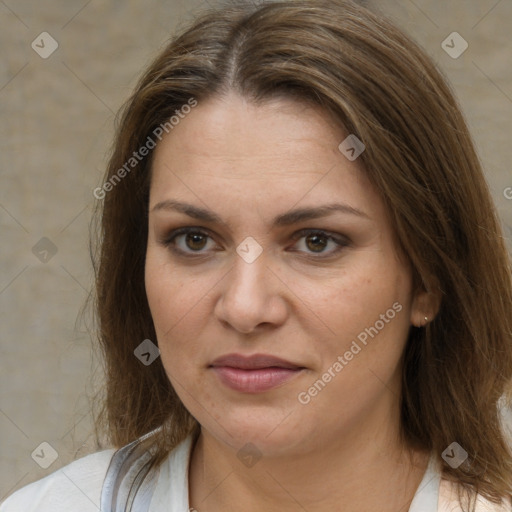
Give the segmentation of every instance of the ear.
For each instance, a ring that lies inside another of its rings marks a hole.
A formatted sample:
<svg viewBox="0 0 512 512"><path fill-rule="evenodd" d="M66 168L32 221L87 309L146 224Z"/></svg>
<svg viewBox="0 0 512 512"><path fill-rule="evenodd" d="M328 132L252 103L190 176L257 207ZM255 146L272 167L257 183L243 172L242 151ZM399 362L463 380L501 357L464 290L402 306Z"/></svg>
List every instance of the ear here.
<svg viewBox="0 0 512 512"><path fill-rule="evenodd" d="M426 291L424 286L420 286L414 294L412 303L410 320L411 324L417 327L423 327L434 320L438 313L441 305L441 292L438 286L434 287L434 291Z"/></svg>

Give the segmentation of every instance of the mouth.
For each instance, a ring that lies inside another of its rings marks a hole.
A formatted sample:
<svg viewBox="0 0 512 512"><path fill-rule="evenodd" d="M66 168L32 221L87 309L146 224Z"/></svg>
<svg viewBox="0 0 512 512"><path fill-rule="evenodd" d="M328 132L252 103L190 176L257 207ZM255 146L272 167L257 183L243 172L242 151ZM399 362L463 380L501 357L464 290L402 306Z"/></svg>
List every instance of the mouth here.
<svg viewBox="0 0 512 512"><path fill-rule="evenodd" d="M216 359L209 367L213 370L223 384L233 390L245 393L260 393L281 386L300 373L306 368L293 363L270 355L260 354L253 355L248 357L236 354L230 354Z"/></svg>

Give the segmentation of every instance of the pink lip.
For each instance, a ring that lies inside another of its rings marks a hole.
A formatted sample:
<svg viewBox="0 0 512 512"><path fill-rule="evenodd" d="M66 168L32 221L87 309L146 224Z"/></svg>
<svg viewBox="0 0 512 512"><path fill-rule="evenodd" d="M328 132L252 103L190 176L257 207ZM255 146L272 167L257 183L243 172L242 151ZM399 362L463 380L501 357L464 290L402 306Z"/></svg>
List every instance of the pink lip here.
<svg viewBox="0 0 512 512"><path fill-rule="evenodd" d="M216 359L210 366L226 386L239 392L252 393L260 393L271 389L283 384L301 372L304 368L288 361L268 355L258 354L247 357L236 354L230 354Z"/></svg>

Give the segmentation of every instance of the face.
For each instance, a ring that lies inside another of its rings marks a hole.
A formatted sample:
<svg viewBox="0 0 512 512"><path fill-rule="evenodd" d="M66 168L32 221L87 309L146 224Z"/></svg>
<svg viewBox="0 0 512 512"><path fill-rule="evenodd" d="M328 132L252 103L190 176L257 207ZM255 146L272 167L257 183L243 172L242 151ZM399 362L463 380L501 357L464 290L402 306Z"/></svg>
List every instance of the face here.
<svg viewBox="0 0 512 512"><path fill-rule="evenodd" d="M391 224L382 200L371 186L359 161L349 161L337 147L348 135L323 112L291 100L279 99L256 107L234 94L200 103L155 148L150 191L149 228L145 275L147 295L166 374L186 407L213 439L235 448L251 442L266 455L318 450L321 444L329 446L363 428L377 429L398 419L399 364L410 326L425 314L412 290L411 270L396 249Z"/></svg>

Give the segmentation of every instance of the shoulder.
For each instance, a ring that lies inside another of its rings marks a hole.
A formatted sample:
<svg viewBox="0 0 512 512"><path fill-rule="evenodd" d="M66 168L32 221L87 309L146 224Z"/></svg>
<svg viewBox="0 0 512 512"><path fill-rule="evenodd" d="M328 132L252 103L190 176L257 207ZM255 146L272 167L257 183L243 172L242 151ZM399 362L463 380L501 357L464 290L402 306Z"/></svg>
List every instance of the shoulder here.
<svg viewBox="0 0 512 512"><path fill-rule="evenodd" d="M102 486L105 475L115 450L109 449L86 456L73 462L49 475L18 490L4 501L0 506L0 512L61 512L72 510L79 512L98 512Z"/></svg>
<svg viewBox="0 0 512 512"><path fill-rule="evenodd" d="M441 479L439 490L439 503L438 512L462 512L458 499L457 488L457 484L445 479ZM508 503L497 504L490 501L478 494L476 505L475 512L512 512L512 504Z"/></svg>

